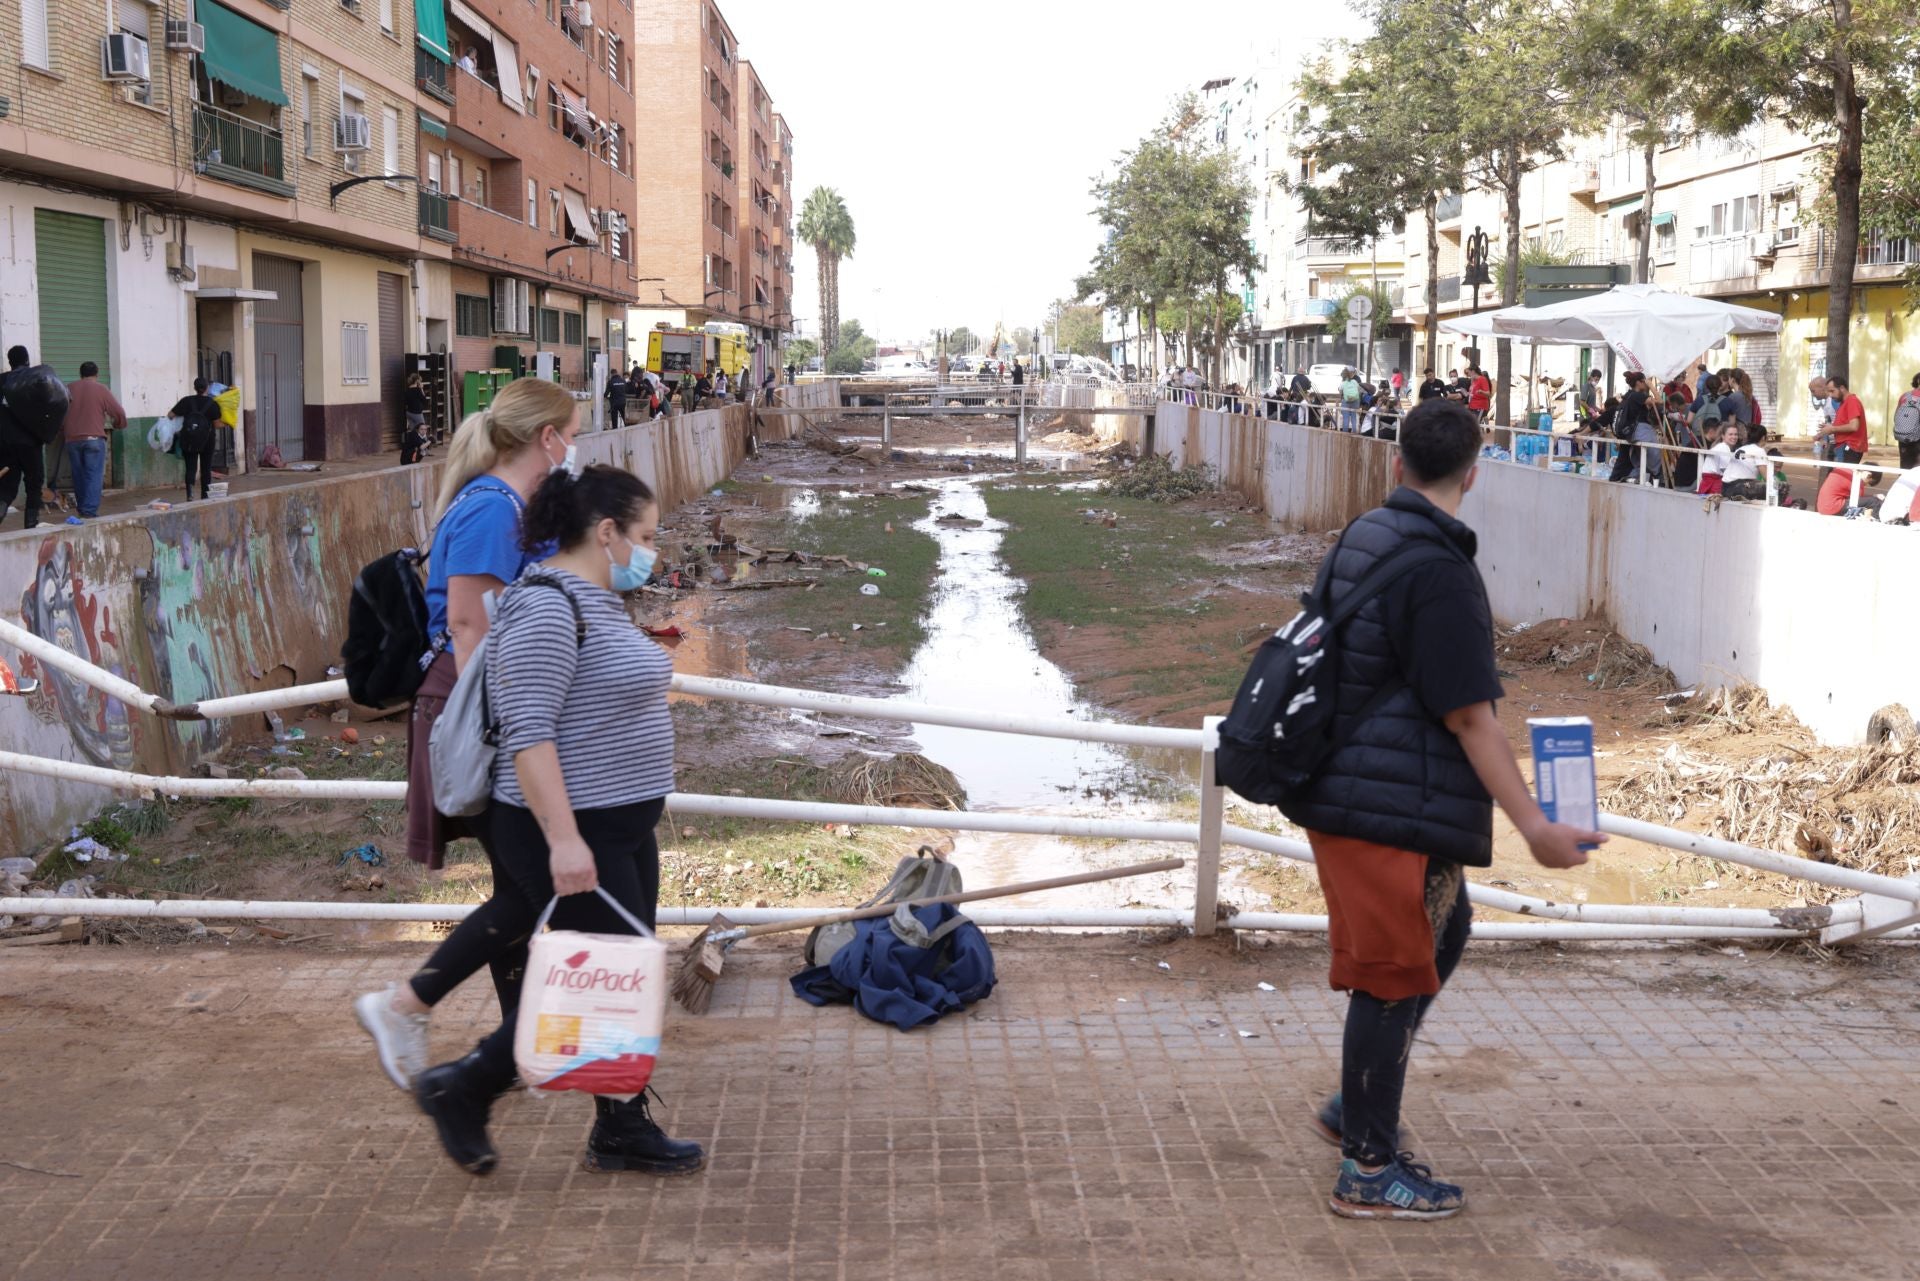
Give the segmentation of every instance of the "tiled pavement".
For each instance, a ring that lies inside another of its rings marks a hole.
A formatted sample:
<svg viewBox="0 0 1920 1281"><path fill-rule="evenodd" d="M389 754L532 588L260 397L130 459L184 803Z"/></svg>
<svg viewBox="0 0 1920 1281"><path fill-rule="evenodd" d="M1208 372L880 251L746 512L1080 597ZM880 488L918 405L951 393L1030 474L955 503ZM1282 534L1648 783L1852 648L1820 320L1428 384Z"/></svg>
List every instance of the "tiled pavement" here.
<svg viewBox="0 0 1920 1281"><path fill-rule="evenodd" d="M475 1180L444 1162L424 1122L378 1074L347 1009L348 995L403 972L417 947L51 948L0 952L0 1277L79 1278L795 1278L1459 1278L1785 1281L1920 1276L1920 1093L1916 1091L1916 954L1889 948L1852 964L1702 951L1520 951L1477 945L1425 1031L1413 1067L1408 1116L1418 1149L1470 1190L1470 1211L1447 1224L1372 1225L1337 1221L1324 1208L1334 1157L1305 1128L1307 1109L1332 1082L1341 1012L1311 942L1246 949L1112 937L1001 939L1001 989L970 1015L912 1035L800 1003L785 989L794 953L757 944L734 954L710 1015L672 1023L659 1078L670 1131L709 1144L710 1169L678 1182L588 1174L574 1164L589 1110L583 1099L510 1098L499 1114L500 1173ZM439 1044L450 1053L478 1027L490 998L479 983L440 1013Z"/></svg>

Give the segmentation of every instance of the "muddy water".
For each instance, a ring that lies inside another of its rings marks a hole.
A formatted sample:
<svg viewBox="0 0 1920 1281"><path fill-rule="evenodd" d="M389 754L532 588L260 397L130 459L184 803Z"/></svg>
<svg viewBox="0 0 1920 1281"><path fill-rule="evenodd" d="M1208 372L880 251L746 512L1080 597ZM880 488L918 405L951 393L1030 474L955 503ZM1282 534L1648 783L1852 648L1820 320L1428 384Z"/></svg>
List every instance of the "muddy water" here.
<svg viewBox="0 0 1920 1281"><path fill-rule="evenodd" d="M929 516L914 526L938 541L940 556L923 646L913 655L902 678L908 699L1034 716L1097 718L1101 713L1080 700L1068 675L1041 654L1020 612L1021 584L998 557L1005 524L991 518L977 480L941 481ZM954 772L967 790L970 808L1093 817L1163 818L1165 806L1137 795L1149 779L1165 784L1192 776L1198 760L1186 754L918 724L913 733L926 755ZM959 837L954 855L971 888L1036 879L1190 853L1190 847L1137 843L1109 845L1033 836L966 834ZM1119 905L1184 906L1191 902L1192 869L1169 875L1104 883L1005 900L1003 906L1076 908ZM940 523L942 515L966 518L966 525Z"/></svg>

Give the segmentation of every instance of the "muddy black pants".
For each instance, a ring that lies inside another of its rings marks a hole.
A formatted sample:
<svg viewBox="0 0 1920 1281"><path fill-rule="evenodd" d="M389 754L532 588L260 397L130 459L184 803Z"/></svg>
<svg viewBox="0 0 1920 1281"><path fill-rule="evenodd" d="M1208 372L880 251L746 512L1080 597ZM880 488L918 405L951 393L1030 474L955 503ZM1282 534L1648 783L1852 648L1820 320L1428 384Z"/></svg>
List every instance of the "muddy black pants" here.
<svg viewBox="0 0 1920 1281"><path fill-rule="evenodd" d="M6 474L0 477L0 508L12 507L21 488L25 488L24 513L25 526L30 528L38 523L41 511L45 481L45 451L39 444L20 441L0 446L0 468L6 468Z"/></svg>
<svg viewBox="0 0 1920 1281"><path fill-rule="evenodd" d="M1394 1159L1404 1085L1416 1031L1436 996L1424 995L1387 1002L1358 990L1351 992L1344 1032L1342 1076L1342 1155L1372 1167ZM1435 961L1443 987L1464 953L1472 915L1463 882L1453 908L1435 937Z"/></svg>

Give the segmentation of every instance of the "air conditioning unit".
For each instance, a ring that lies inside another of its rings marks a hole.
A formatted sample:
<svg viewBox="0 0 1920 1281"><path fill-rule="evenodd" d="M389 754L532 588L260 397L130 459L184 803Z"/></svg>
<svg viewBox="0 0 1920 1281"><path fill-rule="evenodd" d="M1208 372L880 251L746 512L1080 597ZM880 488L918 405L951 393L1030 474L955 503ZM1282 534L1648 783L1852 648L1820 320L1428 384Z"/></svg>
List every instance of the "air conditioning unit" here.
<svg viewBox="0 0 1920 1281"><path fill-rule="evenodd" d="M146 81L150 79L150 55L147 41L137 36L122 33L105 36L102 45L102 74L108 80Z"/></svg>
<svg viewBox="0 0 1920 1281"><path fill-rule="evenodd" d="M1765 233L1756 233L1750 237L1749 246L1750 257L1757 261L1770 262L1777 256L1777 248L1772 238Z"/></svg>
<svg viewBox="0 0 1920 1281"><path fill-rule="evenodd" d="M200 54L205 52L205 30L202 24L188 20L168 18L165 22L165 49Z"/></svg>
<svg viewBox="0 0 1920 1281"><path fill-rule="evenodd" d="M363 114L345 113L336 121L335 134L335 150L342 152L357 152L367 150L370 146L370 119Z"/></svg>
<svg viewBox="0 0 1920 1281"><path fill-rule="evenodd" d="M598 212L596 227L598 231L608 234L625 234L628 226L626 219L620 212L610 209L603 209Z"/></svg>

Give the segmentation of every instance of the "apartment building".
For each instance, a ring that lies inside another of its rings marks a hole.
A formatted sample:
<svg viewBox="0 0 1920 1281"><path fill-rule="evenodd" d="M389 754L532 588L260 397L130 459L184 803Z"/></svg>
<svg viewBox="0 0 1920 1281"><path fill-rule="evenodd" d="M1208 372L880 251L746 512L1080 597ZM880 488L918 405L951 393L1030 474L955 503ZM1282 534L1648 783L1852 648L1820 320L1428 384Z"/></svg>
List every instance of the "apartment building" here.
<svg viewBox="0 0 1920 1281"><path fill-rule="evenodd" d="M740 57L737 37L718 8L704 0L635 0L635 20L647 35L648 67L636 88L638 110L649 134L647 179L638 194L635 245L645 280L629 326L629 345L642 358L647 332L657 324L697 327L715 323L742 326L756 338L756 377L773 357L780 335L791 326L792 137L755 69Z"/></svg>
<svg viewBox="0 0 1920 1281"><path fill-rule="evenodd" d="M422 41L422 89L452 108L443 133L422 137L420 179L436 221L432 231L453 246L451 263L428 273L433 315L451 319L450 364L456 387L467 372L501 368L553 377L586 396L594 390L595 357L604 352L619 361L626 348L627 309L635 297L636 154L634 15L628 0L444 0L444 63Z"/></svg>
<svg viewBox="0 0 1920 1281"><path fill-rule="evenodd" d="M167 410L200 373L242 389L243 421L222 444L228 466L243 470L271 445L285 461L347 458L388 448L397 439L402 356L424 346L423 264L448 260L449 245L423 231L426 211L413 183L423 122L442 119L445 107L421 91L415 70L416 14L410 0L111 0L103 6L24 0L0 9L0 47L20 51L0 90L0 201L0 341L23 344L69 379L90 359L142 427ZM110 484L175 483L181 464L147 449L140 431L115 437Z"/></svg>

